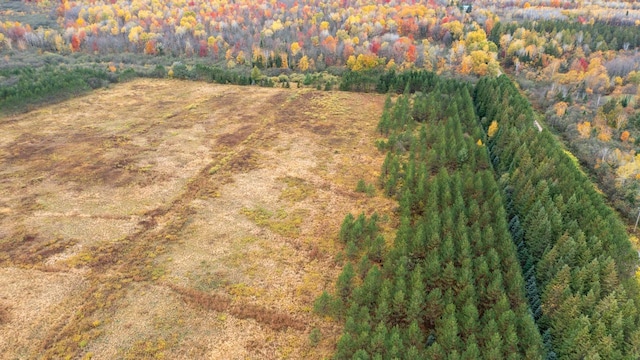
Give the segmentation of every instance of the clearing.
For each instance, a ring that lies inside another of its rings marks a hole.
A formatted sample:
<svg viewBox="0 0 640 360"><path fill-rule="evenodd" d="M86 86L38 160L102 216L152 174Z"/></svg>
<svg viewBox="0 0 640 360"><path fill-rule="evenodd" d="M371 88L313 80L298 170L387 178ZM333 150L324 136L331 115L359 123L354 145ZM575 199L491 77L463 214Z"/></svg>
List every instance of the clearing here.
<svg viewBox="0 0 640 360"><path fill-rule="evenodd" d="M137 80L28 113L0 118L0 334L0 352L7 358L35 358L92 357L96 359L159 357L172 358L220 358L231 359L322 358L331 354L341 330L338 322L312 314L313 301L324 289L332 289L341 266L335 260L342 247L336 239L345 214L378 211L387 234L395 224L394 203L377 192L372 197L354 191L359 178L375 184L385 155L375 150L376 126L384 101L384 95L230 86L166 80ZM321 332L320 341L310 341L310 331Z"/></svg>

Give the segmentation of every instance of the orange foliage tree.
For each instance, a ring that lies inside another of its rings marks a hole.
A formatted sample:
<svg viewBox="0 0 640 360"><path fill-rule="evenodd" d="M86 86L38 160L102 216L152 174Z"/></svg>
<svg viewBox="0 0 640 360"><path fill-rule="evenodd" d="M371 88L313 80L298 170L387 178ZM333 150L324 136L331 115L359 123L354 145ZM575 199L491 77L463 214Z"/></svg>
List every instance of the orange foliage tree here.
<svg viewBox="0 0 640 360"><path fill-rule="evenodd" d="M620 137L621 141L625 142L629 139L630 135L631 134L627 131L623 131Z"/></svg>

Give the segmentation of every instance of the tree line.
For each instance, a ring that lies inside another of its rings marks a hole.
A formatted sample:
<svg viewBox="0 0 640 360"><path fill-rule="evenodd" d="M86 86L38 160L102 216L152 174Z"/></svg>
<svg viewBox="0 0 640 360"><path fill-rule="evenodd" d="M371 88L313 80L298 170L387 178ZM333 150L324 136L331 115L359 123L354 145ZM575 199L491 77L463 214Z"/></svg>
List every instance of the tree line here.
<svg viewBox="0 0 640 360"><path fill-rule="evenodd" d="M498 45L502 36L506 34L512 35L519 29L524 29L536 32L550 39L559 37L561 45L587 45L592 50L613 50L617 51L637 48L640 44L640 29L636 26L623 26L610 24L603 21L599 21L592 23L582 23L574 21L560 20L545 20L531 21L527 20L520 23L497 23L492 29L489 39ZM552 46L545 49L549 55L557 56Z"/></svg>
<svg viewBox="0 0 640 360"><path fill-rule="evenodd" d="M9 69L0 69L0 112L17 110L29 104L60 100L101 87L117 81L117 77L101 69L45 66L41 68L35 68L25 67Z"/></svg>
<svg viewBox="0 0 640 360"><path fill-rule="evenodd" d="M250 72L246 70L230 70L213 65L196 64L195 66L187 66L181 63L177 63L170 67L159 65L149 69L135 69L131 67L120 69L96 66L48 65L36 68L28 67L19 67L0 69L0 112L20 111L27 106L61 101L111 84L127 81L140 77L153 78L165 78L170 77L175 79L204 81L221 84L247 85L254 84L261 86L271 87L275 85L272 79L264 76L257 80L252 79Z"/></svg>

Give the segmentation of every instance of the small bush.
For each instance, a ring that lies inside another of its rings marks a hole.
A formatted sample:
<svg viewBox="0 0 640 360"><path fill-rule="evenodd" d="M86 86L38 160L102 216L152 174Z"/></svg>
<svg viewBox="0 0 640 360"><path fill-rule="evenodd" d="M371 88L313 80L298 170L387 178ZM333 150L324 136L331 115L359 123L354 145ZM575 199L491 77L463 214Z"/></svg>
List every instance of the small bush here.
<svg viewBox="0 0 640 360"><path fill-rule="evenodd" d="M314 303L314 311L316 314L323 315L329 315L331 314L331 310L332 298L325 290L321 295L321 296L316 299Z"/></svg>
<svg viewBox="0 0 640 360"><path fill-rule="evenodd" d="M318 329L317 327L312 329L309 335L309 339L312 347L316 347L319 343L321 339L322 335L320 329Z"/></svg>
<svg viewBox="0 0 640 360"><path fill-rule="evenodd" d="M191 79L192 75L190 71L188 70L187 66L181 63L176 63L178 64L174 64L172 68L173 72L173 76L178 79Z"/></svg>
<svg viewBox="0 0 640 360"><path fill-rule="evenodd" d="M366 194L370 197L374 196L375 192L375 187L371 184L366 184L364 180L360 179L357 184L356 187L356 192L364 193Z"/></svg>
<svg viewBox="0 0 640 360"><path fill-rule="evenodd" d="M165 78L167 75L167 71L163 65L158 64L151 72L149 75L150 77L155 78Z"/></svg>

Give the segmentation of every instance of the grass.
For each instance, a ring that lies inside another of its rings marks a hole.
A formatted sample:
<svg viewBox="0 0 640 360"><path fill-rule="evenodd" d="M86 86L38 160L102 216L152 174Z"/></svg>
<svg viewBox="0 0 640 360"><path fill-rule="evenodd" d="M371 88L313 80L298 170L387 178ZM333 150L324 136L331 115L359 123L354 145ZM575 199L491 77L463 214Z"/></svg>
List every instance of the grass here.
<svg viewBox="0 0 640 360"><path fill-rule="evenodd" d="M253 209L242 209L241 212L258 225L262 227L265 227L277 234L288 237L294 237L299 235L300 231L300 227L307 212L305 209L296 209L289 213L288 213L283 209L279 209L274 212L268 210L262 207L257 207Z"/></svg>
<svg viewBox="0 0 640 360"><path fill-rule="evenodd" d="M280 196L281 199L287 200L293 203L301 201L313 194L315 190L313 186L305 181L304 179L293 177L285 177L280 179L285 183L287 187L283 190Z"/></svg>
<svg viewBox="0 0 640 360"><path fill-rule="evenodd" d="M29 24L34 30L40 27L47 28L57 28L59 27L54 17L49 16L50 10L43 7L39 7L24 1L4 1L0 3L0 21L16 21L25 24Z"/></svg>
<svg viewBox="0 0 640 360"><path fill-rule="evenodd" d="M343 248L335 241L344 214L376 211L393 219L394 202L379 196L365 197L354 192L359 179L371 184L377 177L383 158L374 148L376 121L385 98L377 95L318 92L307 89L274 89L228 86L165 80L136 80L78 98L0 120L0 203L0 294L10 294L0 299L1 353L8 357L183 358L329 358L340 330L332 320L317 318L310 310L314 297L333 286L339 270L332 260ZM315 328L323 335L314 345L308 335ZM310 122L305 110L322 115ZM344 111L357 106L360 111L346 116Z"/></svg>

